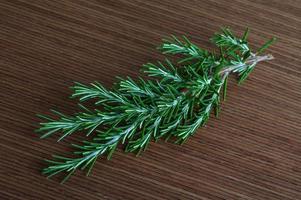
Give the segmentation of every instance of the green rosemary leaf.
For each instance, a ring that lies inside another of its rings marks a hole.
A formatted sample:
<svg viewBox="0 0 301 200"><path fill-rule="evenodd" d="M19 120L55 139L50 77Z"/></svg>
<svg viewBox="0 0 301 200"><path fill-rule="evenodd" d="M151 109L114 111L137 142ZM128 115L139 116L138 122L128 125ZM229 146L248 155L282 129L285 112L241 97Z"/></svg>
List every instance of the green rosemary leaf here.
<svg viewBox="0 0 301 200"><path fill-rule="evenodd" d="M276 38L274 37L269 40L257 50L257 54L261 54L263 52L272 44L276 41Z"/></svg>
<svg viewBox="0 0 301 200"><path fill-rule="evenodd" d="M244 42L248 42L247 41L249 35L249 31L250 31L248 27L247 27L243 35L242 39Z"/></svg>
<svg viewBox="0 0 301 200"><path fill-rule="evenodd" d="M223 87L223 100L226 101L227 90L228 82L228 75L225 79Z"/></svg>

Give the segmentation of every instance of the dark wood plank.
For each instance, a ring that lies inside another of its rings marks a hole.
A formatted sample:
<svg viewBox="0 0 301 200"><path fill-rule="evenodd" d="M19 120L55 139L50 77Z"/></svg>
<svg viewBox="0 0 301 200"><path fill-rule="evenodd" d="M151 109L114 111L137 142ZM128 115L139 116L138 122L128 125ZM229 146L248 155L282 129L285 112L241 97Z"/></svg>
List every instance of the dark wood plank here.
<svg viewBox="0 0 301 200"><path fill-rule="evenodd" d="M258 0L206 1L131 0L127 1L86 0L1 0L0 5L0 142L0 199L209 199L301 199L301 103L301 63L300 59L301 45L301 1L288 0L284 1L277 0L263 1ZM53 153L70 151L68 143L83 139L78 135L58 144L55 137L40 141L33 132L39 122L35 113L47 113L50 108L56 108L68 114L76 111L76 102L67 98L71 93L68 88L75 81L86 83L97 80L109 87L114 81L116 76L130 76L137 77L141 64L163 58L155 49L162 36L186 34L196 43L205 48L213 48L207 39L222 26L230 26L236 33L241 34L247 25L252 30L250 39L253 43L253 47L258 47L267 37L276 36L279 40L269 51L277 58L273 61L260 64L245 84L239 87L231 80L227 100L223 105L220 118L210 120L207 126L199 130L197 134L182 146L161 142L151 144L149 149L140 157L118 151L111 161L99 160L96 165L91 176L87 177L79 172L64 185L60 185L57 179L48 180L40 174L40 169L46 165L42 160Z"/></svg>

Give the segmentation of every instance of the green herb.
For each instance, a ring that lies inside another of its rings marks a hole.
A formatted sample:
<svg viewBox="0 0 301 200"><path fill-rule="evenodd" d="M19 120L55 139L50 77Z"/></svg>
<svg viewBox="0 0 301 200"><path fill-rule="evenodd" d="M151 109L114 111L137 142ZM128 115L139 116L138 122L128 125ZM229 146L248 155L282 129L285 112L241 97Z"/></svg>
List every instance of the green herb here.
<svg viewBox="0 0 301 200"><path fill-rule="evenodd" d="M125 78L120 78L110 91L97 82L86 85L79 83L74 83L72 97L79 98L80 103L95 98L97 110L90 110L79 104L82 111L72 116L68 116L56 111L53 111L57 118L53 119L47 116L38 115L47 121L40 123L40 127L37 131L41 134L41 138L45 138L55 133L61 132L60 140L78 131L82 131L89 135L93 133L93 139L89 141L84 141L82 145L72 145L78 150L74 152L75 156L66 157L54 155L52 160L45 160L50 164L42 172L49 177L62 172L66 173L65 181L76 169L87 170L88 174L99 156L106 156L109 160L119 144L123 144L125 151L139 153L145 150L152 140L156 141L160 139L170 140L176 143L181 144L194 134L198 128L204 125L209 118L211 110L215 110L216 117L220 109L221 98L226 99L226 93L228 76L233 73L238 75L238 82L242 83L247 78L258 62L274 59L271 55L260 55L275 39L268 40L256 53L251 51L247 41L249 30L248 28L241 38L236 37L228 28L223 28L221 33L216 33L211 40L219 49L219 54L212 53L200 48L185 37L179 38L173 36L168 39L163 40L163 44L158 49L164 54L177 55L178 61L176 66L167 59L163 62L153 63L148 63L143 66L143 72L155 79L148 80Z"/></svg>

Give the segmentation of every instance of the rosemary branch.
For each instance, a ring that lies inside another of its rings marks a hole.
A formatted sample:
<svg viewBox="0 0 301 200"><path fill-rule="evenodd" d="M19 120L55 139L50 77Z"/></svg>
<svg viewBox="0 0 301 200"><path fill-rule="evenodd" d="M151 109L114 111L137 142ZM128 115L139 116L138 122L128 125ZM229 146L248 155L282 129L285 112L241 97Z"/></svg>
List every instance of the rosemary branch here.
<svg viewBox="0 0 301 200"><path fill-rule="evenodd" d="M90 141L84 141L82 145L72 145L78 150L74 152L75 157L54 156L53 160L46 160L50 165L41 171L49 177L62 172L68 173L63 181L67 180L77 169L87 169L87 174L90 172L98 156L106 155L109 160L119 144L123 144L126 152L134 152L138 154L146 149L151 140L157 141L162 138L181 144L194 134L198 128L204 125L208 120L213 109L218 116L221 100L226 98L227 81L230 74L237 74L239 84L245 80L259 62L271 60L273 55L260 55L275 41L274 37L255 52L252 52L247 41L249 30L248 28L241 38L235 36L228 28L224 28L221 32L214 35L211 40L220 50L219 54L211 53L195 45L185 36L181 39L173 36L169 39L163 40L163 44L158 48L163 54L179 55L177 66L167 59L156 64L150 63L143 65L143 72L156 79L149 80L139 79L134 81L130 78L120 78L110 91L97 82L87 85L76 83L73 89L72 97L77 98L82 102L92 99L96 100L95 105L99 107L94 110L90 110L80 104L82 111L72 116L68 116L56 111L52 111L58 117L54 119L48 116L38 115L47 122L40 122L41 127L37 131L42 133L40 138L45 138L56 133L61 132L60 140L78 131L86 131L88 135L92 134L94 138Z"/></svg>

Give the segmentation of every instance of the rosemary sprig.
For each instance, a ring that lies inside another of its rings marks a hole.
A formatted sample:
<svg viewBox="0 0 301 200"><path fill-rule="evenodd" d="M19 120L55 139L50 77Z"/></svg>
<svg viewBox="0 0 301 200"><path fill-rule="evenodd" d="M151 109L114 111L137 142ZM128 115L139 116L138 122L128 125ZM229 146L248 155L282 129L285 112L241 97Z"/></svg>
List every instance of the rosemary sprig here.
<svg viewBox="0 0 301 200"><path fill-rule="evenodd" d="M180 39L174 36L169 39L165 39L159 48L164 54L177 55L181 56L176 67L167 58L164 63L159 62L156 64L148 63L143 66L143 72L156 80L146 80L140 79L135 81L129 77L124 79L120 78L110 91L97 82L86 85L79 83L74 84L72 97L79 98L80 103L95 98L95 104L98 108L94 110L90 110L80 104L82 111L72 116L68 116L56 111L52 111L59 117L55 119L40 115L39 116L47 121L40 123L41 127L37 131L41 133L41 138L45 138L55 133L61 132L60 140L78 131L86 131L87 135L94 133L92 141L84 141L82 145L73 145L77 150L72 157L54 156L53 160L45 160L50 164L42 172L49 177L62 172L68 173L63 181L67 180L77 169L86 169L90 172L98 156L106 155L109 160L119 144L123 144L126 152L134 152L139 153L147 148L150 141L163 138L167 140L171 139L175 142L181 144L194 134L198 128L204 125L209 118L211 111L215 110L216 117L220 109L221 97L226 98L227 81L230 74L234 73L238 75L238 82L241 83L247 78L258 62L274 59L271 55L259 55L273 43L275 39L271 39L256 52L251 52L247 39L249 32L248 28L241 38L236 37L228 28L223 28L221 33L217 33L210 39L220 50L220 54L210 53L194 44L184 36Z"/></svg>

